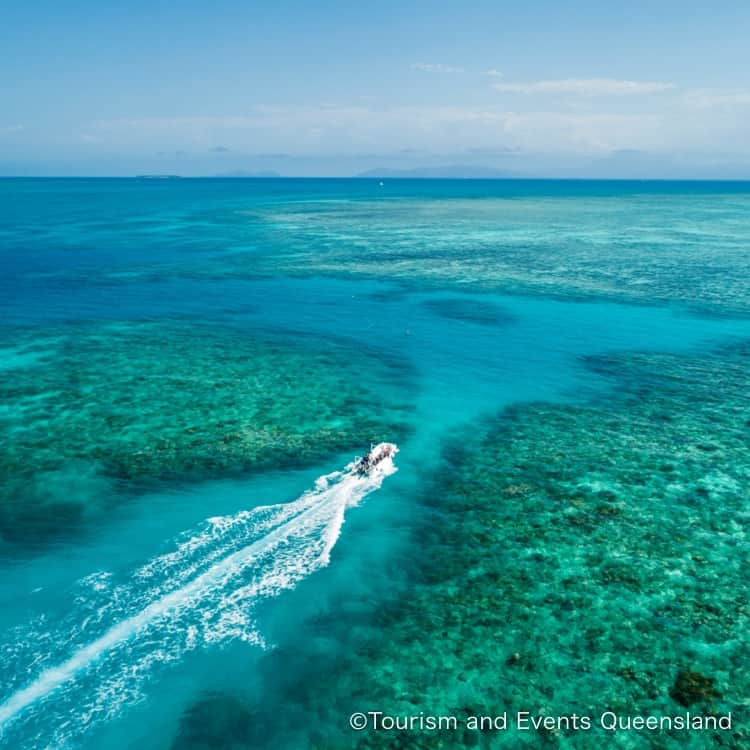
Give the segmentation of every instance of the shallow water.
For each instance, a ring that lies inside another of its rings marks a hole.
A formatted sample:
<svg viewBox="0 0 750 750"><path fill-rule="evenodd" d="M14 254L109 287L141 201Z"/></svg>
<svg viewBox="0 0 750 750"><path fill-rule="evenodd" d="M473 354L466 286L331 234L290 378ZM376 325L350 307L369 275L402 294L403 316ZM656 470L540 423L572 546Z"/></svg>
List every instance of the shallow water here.
<svg viewBox="0 0 750 750"><path fill-rule="evenodd" d="M720 414L724 434L747 431L745 390L721 382L721 373L745 371L736 347L750 336L747 287L750 188L741 184L452 182L264 181L4 180L0 182L0 238L6 273L0 282L3 472L0 515L1 738L10 747L130 748L402 746L397 738L353 734L346 725L351 710L402 708L407 694L415 710L449 710L510 699L491 680L512 680L532 710L575 708L602 695L641 707L682 708L669 694L680 668L706 672L733 707L738 631L710 618L701 638L736 644L707 657L702 645L671 650L649 677L648 701L596 662L575 641L621 620L625 600L636 601L654 646L688 637L682 626L668 629L653 595L664 584L625 558L613 566L602 557L618 534L629 555L666 556L683 581L683 597L701 603L701 576L682 560L698 543L711 576L723 575L723 591L746 595L743 506L729 499L748 486L741 449L726 447L683 459L677 438L701 443ZM548 590L532 584L540 562L584 549L596 572L624 588L608 591L603 612L569 622L570 641L527 663L518 643L557 640L556 622L581 596L552 574ZM675 488L697 482L701 538L686 537L642 554L633 523L653 501L668 464ZM562 453L565 474L544 487L586 504L576 493L592 487L621 514L595 510L570 523L571 508L550 501L505 478L543 456ZM398 441L397 471L379 486L306 491L377 440ZM519 545L508 590L529 608L529 617L508 618L486 590L498 552ZM439 670L424 663L452 644L480 639L482 647L454 649ZM587 738L533 736L522 741L575 747ZM721 560L704 553L718 545L727 527L737 531ZM665 441L659 419L680 409L680 424ZM529 542L535 523L558 525L560 533ZM604 518L609 526L580 545L580 531ZM648 737L619 736L621 747L651 747ZM488 747L522 740L497 735L480 738ZM482 580L458 599L452 585ZM466 737L423 738L459 747ZM454 689L459 675L470 676L471 691ZM478 485L471 477L498 450ZM518 652L524 680L507 667ZM640 445L637 461L626 451L629 439ZM505 513L519 518L519 529L499 520ZM555 688L562 670L570 691ZM611 477L615 461L626 476Z"/></svg>

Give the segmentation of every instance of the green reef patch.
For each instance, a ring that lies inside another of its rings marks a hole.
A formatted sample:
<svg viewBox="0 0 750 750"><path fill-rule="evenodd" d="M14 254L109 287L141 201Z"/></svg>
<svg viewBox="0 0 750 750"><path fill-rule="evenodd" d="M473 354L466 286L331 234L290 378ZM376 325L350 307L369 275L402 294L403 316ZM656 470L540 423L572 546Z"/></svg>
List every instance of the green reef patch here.
<svg viewBox="0 0 750 750"><path fill-rule="evenodd" d="M304 704L315 726L341 727L340 732L317 743L326 748L655 748L750 748L748 717L750 632L748 498L750 483L750 345L696 357L650 354L599 357L589 365L614 379L612 392L583 405L532 404L519 406L467 431L446 448L443 468L424 494L410 559L399 563L410 568L410 583L399 592L384 591L385 602L365 623L338 630L343 655L324 681L293 699ZM373 710L394 716L449 715L460 719L526 711L536 716L591 716L593 729L490 730L349 732L345 726L351 712ZM734 714L732 731L606 731L598 727L599 715L608 710L620 716L683 716L687 712L706 715Z"/></svg>
<svg viewBox="0 0 750 750"><path fill-rule="evenodd" d="M31 544L53 538L126 495L154 488L160 483L233 476L256 470L307 465L339 451L360 449L371 441L403 437L408 417L410 371L399 362L389 361L359 346L355 352L348 343L290 334L270 335L180 321L79 326L39 333L16 333L6 351L12 353L0 384L0 433L4 447L0 459L0 541Z"/></svg>

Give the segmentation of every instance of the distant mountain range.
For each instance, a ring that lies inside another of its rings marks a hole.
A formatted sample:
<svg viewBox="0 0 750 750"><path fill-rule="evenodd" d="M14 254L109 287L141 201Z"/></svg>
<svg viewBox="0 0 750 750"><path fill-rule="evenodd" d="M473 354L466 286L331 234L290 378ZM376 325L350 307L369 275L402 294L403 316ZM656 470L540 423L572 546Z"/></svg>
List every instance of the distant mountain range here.
<svg viewBox="0 0 750 750"><path fill-rule="evenodd" d="M511 178L519 175L509 171L487 167L467 165L449 165L447 166L421 167L405 169L376 168L357 174L356 177L365 178L422 178L426 179L434 178L475 179L492 179Z"/></svg>

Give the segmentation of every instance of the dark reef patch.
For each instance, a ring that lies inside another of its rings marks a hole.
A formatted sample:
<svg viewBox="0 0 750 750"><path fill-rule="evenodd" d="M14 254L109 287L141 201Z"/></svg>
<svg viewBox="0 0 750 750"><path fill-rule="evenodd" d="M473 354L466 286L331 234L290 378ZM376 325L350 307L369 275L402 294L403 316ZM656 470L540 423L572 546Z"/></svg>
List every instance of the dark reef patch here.
<svg viewBox="0 0 750 750"><path fill-rule="evenodd" d="M171 745L171 750L242 750L252 747L252 741L258 730L262 730L262 718L255 715L238 699L228 695L213 693L200 699L187 710L181 719L177 733Z"/></svg>
<svg viewBox="0 0 750 750"><path fill-rule="evenodd" d="M675 682L670 692L670 696L683 706L688 707L696 703L713 703L715 699L720 697L715 687L715 679L691 670L686 669L678 671Z"/></svg>
<svg viewBox="0 0 750 750"><path fill-rule="evenodd" d="M512 313L497 305L483 300L477 296L469 298L449 297L428 300L422 303L423 307L439 317L490 326L504 325L510 323L515 319Z"/></svg>

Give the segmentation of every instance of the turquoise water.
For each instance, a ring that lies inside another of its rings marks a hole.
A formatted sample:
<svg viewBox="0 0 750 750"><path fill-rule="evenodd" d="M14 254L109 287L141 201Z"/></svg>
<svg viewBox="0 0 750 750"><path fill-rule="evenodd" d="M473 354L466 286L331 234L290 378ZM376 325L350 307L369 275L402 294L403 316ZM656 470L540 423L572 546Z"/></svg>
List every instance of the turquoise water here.
<svg viewBox="0 0 750 750"><path fill-rule="evenodd" d="M748 487L746 365L740 353L750 334L750 185L737 183L292 180L0 180L2 485L0 489L0 743L12 748L257 748L462 746L599 747L598 734L397 737L348 729L353 710L499 711L506 705L545 713L605 710L617 700L637 711L741 710L747 696L745 645L747 510L739 500ZM350 476L343 467L379 440L398 443L395 474L366 479ZM713 747L714 738L630 734L606 737L616 747ZM682 578L679 612L665 610L665 581L644 571L643 559ZM688 506L692 532L641 539L643 525L662 529ZM679 702L680 673L706 675L702 694ZM654 650L628 662L622 643L636 638ZM720 612L689 642L697 612ZM641 676L642 692L628 690L621 671ZM524 642L545 653L544 665L523 653ZM707 560L709 575L694 571L687 558ZM641 636L621 630L637 620ZM568 580L592 580L579 592Z"/></svg>

